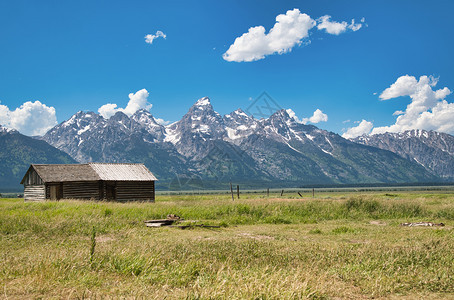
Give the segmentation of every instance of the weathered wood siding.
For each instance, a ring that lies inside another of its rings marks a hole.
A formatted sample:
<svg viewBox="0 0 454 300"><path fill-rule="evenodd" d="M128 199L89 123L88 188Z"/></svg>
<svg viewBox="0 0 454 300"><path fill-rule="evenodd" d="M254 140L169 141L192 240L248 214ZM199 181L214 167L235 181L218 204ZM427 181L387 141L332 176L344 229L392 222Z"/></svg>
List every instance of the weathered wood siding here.
<svg viewBox="0 0 454 300"><path fill-rule="evenodd" d="M114 200L121 201L150 201L154 202L155 198L155 190L154 181L117 181L116 184L116 199Z"/></svg>
<svg viewBox="0 0 454 300"><path fill-rule="evenodd" d="M41 185L24 185L24 196L25 200L40 200L51 199L51 190L54 186L54 200L63 199L84 199L122 201L155 201L155 186L154 181L89 181L85 182L75 182L49 183Z"/></svg>
<svg viewBox="0 0 454 300"><path fill-rule="evenodd" d="M24 188L24 199L25 201L32 200L45 200L45 185L25 185Z"/></svg>
<svg viewBox="0 0 454 300"><path fill-rule="evenodd" d="M63 193L62 198L71 199L92 199L99 200L100 193L99 190L99 181L89 181L85 182L63 182Z"/></svg>
<svg viewBox="0 0 454 300"><path fill-rule="evenodd" d="M32 167L31 169L29 169L25 177L24 184L25 185L43 185L44 183L37 173Z"/></svg>

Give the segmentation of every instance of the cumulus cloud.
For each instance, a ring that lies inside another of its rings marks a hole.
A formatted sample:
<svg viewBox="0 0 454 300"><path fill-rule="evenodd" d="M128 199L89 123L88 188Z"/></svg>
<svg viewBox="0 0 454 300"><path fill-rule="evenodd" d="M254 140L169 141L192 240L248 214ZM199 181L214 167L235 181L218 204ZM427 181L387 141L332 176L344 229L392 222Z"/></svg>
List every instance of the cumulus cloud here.
<svg viewBox="0 0 454 300"><path fill-rule="evenodd" d="M265 58L265 56L273 54L283 54L291 51L293 47L301 45L304 40L306 44L310 44L309 36L310 30L316 26L320 30L324 30L328 33L338 35L348 30L355 31L359 30L363 24L365 18L361 19L361 23L355 23L354 18L350 24L344 21L340 22L330 21L331 16L326 15L321 17L316 21L305 13L301 13L299 9L295 9L286 11L286 14L281 14L276 17L276 22L267 34L263 26L257 26L249 28L248 32L235 39L235 41L223 55L224 60L238 62L249 62L259 60Z"/></svg>
<svg viewBox="0 0 454 300"><path fill-rule="evenodd" d="M155 118L155 121L159 124L165 126L171 123L171 121L167 121L163 119L159 118Z"/></svg>
<svg viewBox="0 0 454 300"><path fill-rule="evenodd" d="M363 119L356 127L351 127L341 136L347 139L354 138L359 136L366 135L370 133L373 127L373 123L367 121Z"/></svg>
<svg viewBox="0 0 454 300"><path fill-rule="evenodd" d="M365 21L364 17L361 19L361 23L355 23L355 22L354 18L349 25L346 21L339 22L333 21L331 21L331 16L327 15L326 15L317 19L317 29L320 30L325 30L328 34L338 35L347 31L347 30L356 31L357 31L362 28L363 24Z"/></svg>
<svg viewBox="0 0 454 300"><path fill-rule="evenodd" d="M292 109L286 109L287 114L293 119L297 122L300 123L301 123L301 121L296 114Z"/></svg>
<svg viewBox="0 0 454 300"><path fill-rule="evenodd" d="M154 40L160 37L166 39L166 34L161 31L157 30L155 34L148 34L143 38L145 38L145 42L149 44L152 44Z"/></svg>
<svg viewBox="0 0 454 300"><path fill-rule="evenodd" d="M0 125L17 130L23 134L32 136L39 135L44 135L46 132L57 124L55 107L49 107L39 101L32 102L28 101L23 104L18 108L11 110L5 105L0 105Z"/></svg>
<svg viewBox="0 0 454 300"><path fill-rule="evenodd" d="M145 109L147 110L151 109L152 105L148 101L149 93L145 88L134 93L129 93L129 102L125 108L118 108L117 104L108 103L100 107L98 111L103 117L107 119L114 115L117 112L122 112L129 116L131 116L137 111L141 109Z"/></svg>
<svg viewBox="0 0 454 300"><path fill-rule="evenodd" d="M308 122L313 123L315 124L320 122L324 122L328 121L328 115L323 113L320 109L316 109L313 114L310 118L303 118L302 121L303 124L307 124Z"/></svg>
<svg viewBox="0 0 454 300"><path fill-rule="evenodd" d="M298 117L294 111L290 109L287 109L286 111L290 117L294 119L296 122L304 124L307 124L308 122L313 123L315 124L320 122L324 122L328 121L328 115L323 113L320 109L315 110L312 116L308 118L303 118L301 121Z"/></svg>
<svg viewBox="0 0 454 300"><path fill-rule="evenodd" d="M438 84L438 79L431 76L422 76L418 79L413 76L406 75L400 77L388 88L383 91L379 96L381 100L388 100L399 97L405 96L409 96L411 101L407 106L405 111L396 111L393 115L398 115L395 124L389 126L377 127L373 129L372 134L387 132L400 132L412 129L419 129L432 130L454 134L454 103L449 103L444 99L452 92L446 87L437 90L433 88Z"/></svg>
<svg viewBox="0 0 454 300"><path fill-rule="evenodd" d="M309 30L315 26L316 22L308 15L300 12L298 8L286 11L286 14L281 14L276 17L276 22L270 32L266 34L264 26L257 26L249 28L248 32L237 38L227 51L223 54L223 58L227 61L244 62L254 61L262 59L267 55L276 53L281 54L288 52L296 45L300 45L303 39L309 36Z"/></svg>

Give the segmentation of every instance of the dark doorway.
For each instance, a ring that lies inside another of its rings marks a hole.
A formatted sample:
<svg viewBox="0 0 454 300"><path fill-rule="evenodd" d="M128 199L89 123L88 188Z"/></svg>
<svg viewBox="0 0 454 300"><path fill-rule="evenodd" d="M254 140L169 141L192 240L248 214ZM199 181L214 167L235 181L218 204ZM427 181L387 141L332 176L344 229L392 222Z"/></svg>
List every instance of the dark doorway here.
<svg viewBox="0 0 454 300"><path fill-rule="evenodd" d="M116 188L115 183L107 183L106 186L106 196L107 200L115 200L116 198Z"/></svg>
<svg viewBox="0 0 454 300"><path fill-rule="evenodd" d="M63 194L63 189L61 185L59 184L57 185L50 185L50 199L53 200L59 200L62 198Z"/></svg>

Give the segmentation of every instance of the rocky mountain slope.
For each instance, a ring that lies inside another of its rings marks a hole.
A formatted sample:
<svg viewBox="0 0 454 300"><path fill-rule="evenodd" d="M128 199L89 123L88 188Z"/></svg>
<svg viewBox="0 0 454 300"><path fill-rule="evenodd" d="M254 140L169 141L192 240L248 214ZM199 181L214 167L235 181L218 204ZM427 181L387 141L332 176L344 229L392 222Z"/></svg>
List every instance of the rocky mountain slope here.
<svg viewBox="0 0 454 300"><path fill-rule="evenodd" d="M4 128L0 125L0 188L5 191L18 191L22 189L20 182L31 163L39 164L40 163L78 163L64 152L53 147L44 141L35 139L21 134L17 131Z"/></svg>
<svg viewBox="0 0 454 300"><path fill-rule="evenodd" d="M158 176L160 187L174 189L183 188L220 187L231 181L251 187L277 186L298 186L315 184L366 183L429 182L440 180L417 163L409 161L391 152L349 141L334 133L319 129L315 126L300 124L284 110L277 111L267 119L256 120L239 109L223 117L215 111L207 97L198 100L178 122L165 126L160 125L148 111L140 110L130 117L121 112L117 113L108 120L93 112L79 112L66 121L51 129L43 138L48 143L67 153L80 162L143 162Z"/></svg>
<svg viewBox="0 0 454 300"><path fill-rule="evenodd" d="M401 133L385 133L358 137L351 140L355 142L391 151L411 161L418 163L434 174L443 178L450 180L454 179L454 136L445 133L441 133L433 131L419 130L409 130Z"/></svg>

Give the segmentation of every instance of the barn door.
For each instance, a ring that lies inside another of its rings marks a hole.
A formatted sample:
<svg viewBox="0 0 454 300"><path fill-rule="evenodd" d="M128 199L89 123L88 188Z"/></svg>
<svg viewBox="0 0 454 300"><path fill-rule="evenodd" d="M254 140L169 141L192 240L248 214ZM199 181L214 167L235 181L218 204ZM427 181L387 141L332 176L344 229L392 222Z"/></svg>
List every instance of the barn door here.
<svg viewBox="0 0 454 300"><path fill-rule="evenodd" d="M60 200L62 198L63 190L61 185L50 185L50 199L53 200Z"/></svg>
<svg viewBox="0 0 454 300"><path fill-rule="evenodd" d="M55 185L51 185L50 188L50 199L53 200L57 200L57 188L59 188Z"/></svg>

